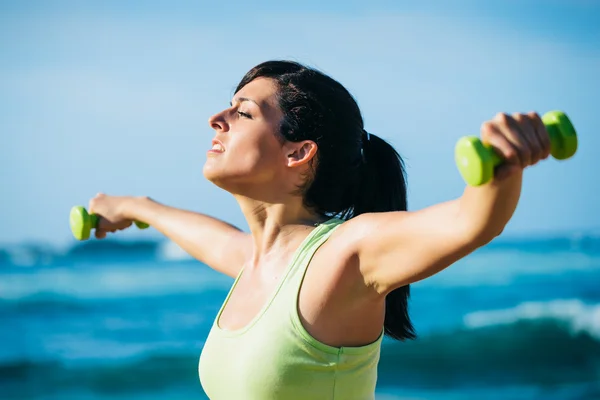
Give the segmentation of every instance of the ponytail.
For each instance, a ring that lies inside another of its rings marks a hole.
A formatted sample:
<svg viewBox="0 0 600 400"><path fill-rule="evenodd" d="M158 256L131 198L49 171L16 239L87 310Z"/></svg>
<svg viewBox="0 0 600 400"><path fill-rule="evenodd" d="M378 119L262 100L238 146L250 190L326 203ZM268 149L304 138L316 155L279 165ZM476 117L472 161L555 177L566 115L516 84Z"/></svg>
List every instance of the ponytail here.
<svg viewBox="0 0 600 400"><path fill-rule="evenodd" d="M383 139L364 131L362 152L363 160L361 175L354 205L354 216L364 213L372 212L407 211L407 186L403 160L395 149ZM391 291L386 297L386 308L384 326L385 333L396 340L415 339L416 335L408 314L408 300L410 296L410 287L407 285Z"/></svg>
<svg viewBox="0 0 600 400"><path fill-rule="evenodd" d="M362 143L362 162L359 185L356 196L353 215L355 216L370 212L407 211L407 187L403 161L396 150L384 140L373 134L364 131Z"/></svg>

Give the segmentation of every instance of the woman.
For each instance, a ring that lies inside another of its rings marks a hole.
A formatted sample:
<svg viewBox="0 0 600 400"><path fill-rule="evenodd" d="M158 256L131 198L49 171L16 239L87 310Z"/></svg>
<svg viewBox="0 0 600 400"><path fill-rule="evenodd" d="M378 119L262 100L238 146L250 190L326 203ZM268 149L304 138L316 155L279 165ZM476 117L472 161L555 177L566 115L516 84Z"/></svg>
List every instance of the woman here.
<svg viewBox="0 0 600 400"><path fill-rule="evenodd" d="M538 114L500 114L482 125L481 138L507 160L497 171L495 181L479 187L467 187L462 197L415 212L406 212L406 186L402 160L388 143L365 130L358 104L340 83L317 71L293 62L273 61L254 66L240 81L230 106L208 120L215 134L203 171L206 178L236 198L251 230L249 234L209 216L171 208L147 198L96 196L90 203L90 211L101 216L96 238L130 226L133 219L149 223L203 263L236 279L215 320L200 357L199 373L202 386L210 399L370 399L374 397L380 346L384 334L400 341L416 337L406 308L410 284L435 274L499 235L513 214L520 195L523 169L549 156L550 146L548 136Z"/></svg>

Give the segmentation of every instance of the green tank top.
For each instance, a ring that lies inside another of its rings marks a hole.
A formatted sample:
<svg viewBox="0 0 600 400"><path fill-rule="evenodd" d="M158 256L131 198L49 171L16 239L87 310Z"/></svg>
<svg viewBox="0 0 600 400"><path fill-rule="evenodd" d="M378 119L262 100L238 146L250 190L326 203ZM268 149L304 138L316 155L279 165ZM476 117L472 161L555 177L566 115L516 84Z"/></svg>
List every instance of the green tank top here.
<svg viewBox="0 0 600 400"><path fill-rule="evenodd" d="M221 329L218 325L219 318L244 270L237 277L215 319L201 353L198 366L200 381L205 392L211 400L339 400L357 400L374 399L378 365L383 332L375 342L360 347L332 347L313 338L302 325L297 310L298 293L310 260L316 251L343 221L334 217L317 227L306 237L293 256L277 287L260 312L243 328L232 331Z"/></svg>

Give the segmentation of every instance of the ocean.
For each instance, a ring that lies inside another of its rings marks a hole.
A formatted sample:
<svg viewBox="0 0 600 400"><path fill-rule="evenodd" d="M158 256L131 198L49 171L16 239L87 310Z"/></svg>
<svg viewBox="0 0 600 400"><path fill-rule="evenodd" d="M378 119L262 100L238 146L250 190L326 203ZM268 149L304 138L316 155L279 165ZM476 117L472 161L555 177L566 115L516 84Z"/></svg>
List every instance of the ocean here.
<svg viewBox="0 0 600 400"><path fill-rule="evenodd" d="M62 400L149 399L206 399L198 379L197 368L199 354L214 318L233 281L188 257L170 241L132 241L117 238L76 243L66 250L28 243L0 247L0 399ZM545 399L600 399L600 235L576 235L560 237L499 238L433 277L412 285L410 310L418 335L417 340L400 343L385 338L378 370L377 399Z"/></svg>

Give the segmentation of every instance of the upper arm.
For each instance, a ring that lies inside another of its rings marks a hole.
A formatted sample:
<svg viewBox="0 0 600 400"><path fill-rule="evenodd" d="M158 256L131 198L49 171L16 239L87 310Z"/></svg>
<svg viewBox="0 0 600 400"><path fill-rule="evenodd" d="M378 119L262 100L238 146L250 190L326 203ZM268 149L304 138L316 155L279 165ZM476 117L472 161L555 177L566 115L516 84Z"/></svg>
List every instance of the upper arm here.
<svg viewBox="0 0 600 400"><path fill-rule="evenodd" d="M346 231L351 236L352 250L356 253L364 283L380 294L386 294L397 288L426 278L440 271L484 244L485 240L470 229L464 218L460 218L458 199L436 205L414 212L392 212L363 214L347 222Z"/></svg>
<svg viewBox="0 0 600 400"><path fill-rule="evenodd" d="M203 254L203 260L208 266L217 271L225 274L231 277L236 278L244 264L248 259L252 250L252 244L250 235L232 226L221 226L211 233L210 247Z"/></svg>
<svg viewBox="0 0 600 400"><path fill-rule="evenodd" d="M224 221L200 213L168 207L162 207L155 214L159 216L151 221L154 227L170 239L191 256L217 271L235 278L250 255L252 250L251 236L238 228Z"/></svg>
<svg viewBox="0 0 600 400"><path fill-rule="evenodd" d="M213 269L229 276L236 277L251 253L252 245L250 236L231 224L213 217L200 213L165 205L147 197L134 198L128 203L129 209L128 213L131 219L146 222L168 238L191 256L207 265Z"/></svg>

